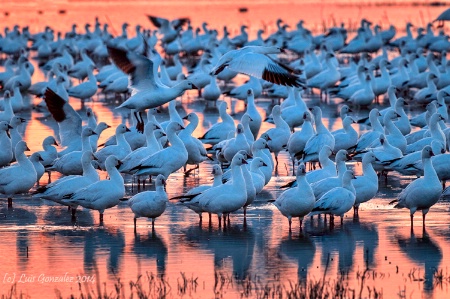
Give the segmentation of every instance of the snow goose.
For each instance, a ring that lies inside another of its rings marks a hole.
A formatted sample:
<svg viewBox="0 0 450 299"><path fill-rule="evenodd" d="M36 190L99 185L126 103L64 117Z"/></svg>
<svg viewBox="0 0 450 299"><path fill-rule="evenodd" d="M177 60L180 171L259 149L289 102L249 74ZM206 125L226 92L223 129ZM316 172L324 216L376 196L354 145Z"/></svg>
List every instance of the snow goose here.
<svg viewBox="0 0 450 299"><path fill-rule="evenodd" d="M347 153L347 151L342 149L337 152L335 159L337 172L337 176L333 177L326 177L322 179L311 184L311 188L313 189L314 195L316 200L320 199L325 193L334 188L342 186L342 179L345 172L347 168L345 161L352 159Z"/></svg>
<svg viewBox="0 0 450 299"><path fill-rule="evenodd" d="M434 155L430 146L425 146L422 151L422 158L424 169L424 176L411 182L399 195L397 199L390 203L398 203L393 207L398 208L408 208L410 211L411 227L413 227L413 221L414 213L418 210L422 210L423 224L425 228L425 218L431 206L433 206L439 199L442 192L442 188L438 177L430 159Z"/></svg>
<svg viewBox="0 0 450 299"><path fill-rule="evenodd" d="M89 209L98 210L100 217L100 224L103 225L103 214L106 209L116 206L125 194L125 187L123 178L116 168L121 162L114 156L109 156L106 160L105 164L109 179L107 180L101 180L85 187L77 190L73 193L65 196L66 202L72 204L77 204Z"/></svg>
<svg viewBox="0 0 450 299"><path fill-rule="evenodd" d="M278 167L278 155L281 150L286 147L289 139L291 130L289 126L281 116L281 109L279 105L273 106L272 113L274 118L275 128L269 129L266 133L269 137L268 143L270 151L274 153L276 164L275 166Z"/></svg>
<svg viewBox="0 0 450 299"><path fill-rule="evenodd" d="M379 161L372 151L364 154L362 159L363 169L363 175L355 177L357 178L352 182L355 189L356 194L354 206L354 214L357 216L359 212L359 205L370 200L377 194L378 190L378 177L373 167L372 163Z"/></svg>
<svg viewBox="0 0 450 299"><path fill-rule="evenodd" d="M39 186L39 182L45 171L45 169L42 163L43 160L38 152L34 152L29 158L29 159L32 163L35 169L37 177L36 176L36 180L37 186Z"/></svg>
<svg viewBox="0 0 450 299"><path fill-rule="evenodd" d="M222 215L227 215L243 207L247 200L246 184L242 172L241 166L248 163L241 154L236 154L233 158L231 165L233 179L232 183L210 188L195 197L195 199L205 211L218 215L219 223L219 227L221 227Z"/></svg>
<svg viewBox="0 0 450 299"><path fill-rule="evenodd" d="M168 106L169 114L169 120L165 121L160 123L160 127L164 130L166 130L167 126L170 122L176 122L180 124L180 125L184 125L183 119L181 117L178 112L176 108L177 102L176 100L171 100L173 101L170 101Z"/></svg>
<svg viewBox="0 0 450 299"><path fill-rule="evenodd" d="M284 52L282 49L274 46L267 47L263 46L247 46L237 50L232 50L224 54L217 63L215 67L211 71L212 74L217 75L227 68L233 71L238 72L277 84L282 85L299 87L303 84L298 76L294 74L294 70L271 59L267 54L278 54Z"/></svg>
<svg viewBox="0 0 450 299"><path fill-rule="evenodd" d="M254 159L258 157L262 159L266 166L261 167L260 170L263 173L264 177L264 185L266 185L270 180L272 176L273 168L273 163L272 156L269 151L267 155L264 150L268 150L268 145L266 140L262 138L259 138L253 143L252 148L252 154Z"/></svg>
<svg viewBox="0 0 450 299"><path fill-rule="evenodd" d="M202 94L203 99L207 101L211 101L213 102L217 101L220 97L222 93L220 87L218 86L216 78L214 76L208 75L209 77L209 84L205 85Z"/></svg>
<svg viewBox="0 0 450 299"><path fill-rule="evenodd" d="M316 128L316 134L311 137L307 142L303 151L304 152L297 153L298 156L302 157L303 162L317 161L320 150L325 146L327 146L331 149L333 149L335 145L335 140L333 136L329 131L324 125L322 121L322 112L320 107L316 106L310 109L313 115Z"/></svg>
<svg viewBox="0 0 450 299"><path fill-rule="evenodd" d="M159 174L155 181L155 191L147 191L139 193L135 195L129 199L128 204L134 214L134 229L136 232L136 222L137 218L143 217L152 218L152 230L154 230L154 223L156 218L163 214L166 208L168 201L168 197L165 191L164 186L166 185L166 181L163 175Z"/></svg>
<svg viewBox="0 0 450 299"><path fill-rule="evenodd" d="M8 165L13 159L13 152L11 140L8 135L7 132L11 127L7 122L1 120L0 125L0 146L2 149L0 152L0 168Z"/></svg>
<svg viewBox="0 0 450 299"><path fill-rule="evenodd" d="M103 131L111 127L112 126L110 126L104 122L99 122L93 129L96 134L93 135L89 138L91 146L93 152L96 152L98 148L98 141Z"/></svg>
<svg viewBox="0 0 450 299"><path fill-rule="evenodd" d="M395 112L399 115L399 119L396 121L394 121L395 126L398 128L403 135L408 135L411 131L411 127L408 116L407 115L404 109L404 106L409 104L402 98L398 98L396 103L395 106Z"/></svg>
<svg viewBox="0 0 450 299"><path fill-rule="evenodd" d="M233 119L227 112L227 102L222 102L219 107L219 114L222 121L215 124L201 137L198 139L204 143L214 145L228 138L229 132L234 132L236 127Z"/></svg>
<svg viewBox="0 0 450 299"><path fill-rule="evenodd" d="M144 130L146 138L146 146L144 146L134 150L121 160L122 162L121 166L118 168L119 172L124 173L129 173L131 169L138 165L144 158L148 157L163 149L157 138L166 134L160 130L158 125L152 121L148 121Z"/></svg>
<svg viewBox="0 0 450 299"><path fill-rule="evenodd" d="M192 210L199 215L200 224L202 221L202 212L206 212L194 198L198 195L207 190L213 187L216 187L222 185L222 169L220 165L216 164L213 167L211 174L215 177L212 185L202 185L195 187L191 189L185 194L171 198L171 200L176 199L180 199L181 204ZM211 216L210 219L211 222Z"/></svg>
<svg viewBox="0 0 450 299"><path fill-rule="evenodd" d="M11 208L12 206L12 196L15 194L28 192L34 185L36 182L37 176L36 171L32 163L26 156L24 152L29 150L25 141L20 141L15 148L15 153L16 159L18 163L14 165L0 169L0 193L5 194L8 200L8 207Z"/></svg>
<svg viewBox="0 0 450 299"><path fill-rule="evenodd" d="M9 90L7 90L4 92L3 103L3 111L0 112L0 121L5 121L9 123L12 117L15 116L11 103L11 94Z"/></svg>
<svg viewBox="0 0 450 299"><path fill-rule="evenodd" d="M303 152L304 149L307 142L315 133L313 126L311 122L313 117L309 111L305 111L303 114L303 123L301 127L301 130L297 131L290 135L287 148L290 155L293 163L294 168L294 161L297 157L295 156L299 153ZM293 174L295 173L293 170Z"/></svg>
<svg viewBox="0 0 450 299"><path fill-rule="evenodd" d="M224 95L241 100L245 101L247 99L248 95L248 90L251 89L253 90L254 97L257 98L262 94L263 88L261 83L260 80L254 77L250 76L249 80L245 82L245 83L234 88L230 91L226 92L224 92Z"/></svg>
<svg viewBox="0 0 450 299"><path fill-rule="evenodd" d="M303 123L303 116L304 112L308 110L308 109L300 94L301 91L298 89L293 89L294 101L294 105L285 108L281 110L281 116L284 121L288 124L291 130L292 131L293 131L295 127L301 126Z"/></svg>
<svg viewBox="0 0 450 299"><path fill-rule="evenodd" d="M91 146L89 141L89 137L96 133L91 129L92 128L87 127L83 129L82 136L82 143L81 147L82 147L80 151L73 151L63 156L62 156L55 160L52 166L47 169L51 170L55 170L65 175L81 175L83 171L81 160L83 153L87 151L91 151Z"/></svg>
<svg viewBox="0 0 450 299"><path fill-rule="evenodd" d="M47 87L44 98L48 108L56 122L58 123L59 131L59 138L61 145L67 147L66 149L59 154L60 156L72 151L79 150L81 149L82 120L79 114L73 109L71 105L52 90Z"/></svg>
<svg viewBox="0 0 450 299"><path fill-rule="evenodd" d="M154 108L164 104L182 95L187 89L197 89L189 80L184 80L171 88L161 84L154 79L159 75L154 70L154 63L145 57L131 52L126 52L122 50L110 47L108 47L108 51L115 64L125 73L131 76L132 87L134 90L131 97L129 98L117 108L125 108L134 109L137 111L142 111L149 108Z"/></svg>
<svg viewBox="0 0 450 299"><path fill-rule="evenodd" d="M190 19L186 18L181 18L170 21L164 18L148 15L149 20L151 21L153 25L157 27L159 32L162 36L161 41L164 44L169 43L173 41L177 38L182 27Z"/></svg>
<svg viewBox="0 0 450 299"><path fill-rule="evenodd" d="M344 132L339 133L334 135L335 142L334 151L336 152L342 149L348 150L346 149L352 148L356 145L358 138L358 134L355 129L350 125L354 123L356 123L355 122L352 117L348 116L343 120L343 124Z"/></svg>
<svg viewBox="0 0 450 299"><path fill-rule="evenodd" d="M89 150L83 153L81 160L83 171L82 175L73 175L65 176L45 186L39 187L33 194L33 198L41 198L53 201L64 205L73 206L72 213L74 218L77 204L71 204L63 199L64 196L75 193L76 191L100 180L99 175L91 163L94 158L93 153Z"/></svg>
<svg viewBox="0 0 450 299"><path fill-rule="evenodd" d="M306 177L309 183L312 184L325 178L329 177L333 177L337 176L336 166L334 162L329 158L332 153L332 151L330 147L325 145L320 151L319 156L319 162L322 167L323 168L315 170L307 173Z"/></svg>
<svg viewBox="0 0 450 299"><path fill-rule="evenodd" d="M441 142L446 146L446 144L447 144L445 135L441 128L439 124L440 121L443 120L442 116L438 113L436 113L431 116L429 124L429 132L431 136L423 138L411 144L407 145L406 149L406 153L411 153L422 149L426 145L431 145L432 140L437 140Z"/></svg>
<svg viewBox="0 0 450 299"><path fill-rule="evenodd" d="M408 61L404 58L402 58L399 63L397 73L391 75L391 82L393 86L397 88L401 88L405 86L408 82L410 78L406 68L408 64Z"/></svg>
<svg viewBox="0 0 450 299"><path fill-rule="evenodd" d="M432 115L436 113L437 111L437 104L436 100L431 102L425 106L426 111L414 117L410 120L410 124L413 126L422 128L427 126ZM407 136L408 143L413 143L411 142L416 141L419 140L414 138L412 137L416 134L421 131L417 131L412 133ZM419 139L423 137L423 130L422 133L419 137Z"/></svg>
<svg viewBox="0 0 450 299"><path fill-rule="evenodd" d="M186 164L188 157L188 153L183 142L176 133L177 130L184 129L180 124L173 122L168 125L166 133L171 146L163 149L157 152L149 157L142 160L139 165L130 170L136 171L135 175L154 175L163 174L165 178L169 177L171 173L175 172Z"/></svg>
<svg viewBox="0 0 450 299"><path fill-rule="evenodd" d="M403 175L415 175L419 178L423 173L423 167L421 155L422 155L422 149L412 153L410 153L404 156L400 159L393 162L390 166L393 169ZM432 157L433 165L440 179L442 180L438 172L438 167L441 169L433 160L437 159L440 155L445 153L445 148L443 143L437 140L433 140L431 143L432 152L436 155ZM443 162L447 159L439 159L439 161ZM443 165L447 165L445 162Z"/></svg>
<svg viewBox="0 0 450 299"><path fill-rule="evenodd" d="M373 164L376 171L385 172L391 170L390 163L403 157L401 150L396 147L392 146L387 139L384 134L380 134L379 139L381 146L374 148L370 149L371 153L372 151L379 161L378 161Z"/></svg>
<svg viewBox="0 0 450 299"><path fill-rule="evenodd" d="M192 112L183 118L184 119L190 122L178 135L178 136L183 142L187 151L188 155L188 160L187 158L185 168L187 164L197 166L193 169L189 170L189 172L200 167L198 165L207 159L207 153L202 142L196 138L192 136L193 133L197 127L199 122L199 119L196 113Z"/></svg>
<svg viewBox="0 0 450 299"><path fill-rule="evenodd" d="M95 155L97 158L102 169L105 169L105 162L108 156L113 155L120 160L126 157L132 151L130 145L126 140L124 134L130 131L124 124L120 124L120 125L116 127L115 135L116 135L117 144L105 147L96 152Z"/></svg>
<svg viewBox="0 0 450 299"><path fill-rule="evenodd" d="M289 232L291 229L292 217L299 217L300 223L300 230L302 230L302 223L304 216L311 212L314 206L315 202L313 191L310 186L306 178L306 167L302 162L297 169L297 187L289 189L285 191L273 202L274 204L284 216L288 218L289 224Z"/></svg>
<svg viewBox="0 0 450 299"><path fill-rule="evenodd" d="M11 139L12 148L15 148L18 143L18 142L23 140L23 138L20 132L19 131L19 126L26 121L25 119L18 116L13 116L15 117L12 117L9 124L10 126L9 130L9 134ZM12 156L14 156L13 158L14 160L15 155Z"/></svg>
<svg viewBox="0 0 450 299"><path fill-rule="evenodd" d="M253 121L251 117L246 113L245 112L242 116L240 121L242 125L244 130L244 134L246 138L247 142L251 148L252 145L255 140L254 136L251 131L250 126L250 125Z"/></svg>
<svg viewBox="0 0 450 299"><path fill-rule="evenodd" d="M342 183L342 187L337 187L332 189L326 193L315 203L313 208L310 214L312 216L318 214L331 214L330 226L334 225L334 216L341 216L341 224L343 224L343 218L344 214L350 210L353 206L355 202L355 189L353 186L352 181L355 177L352 171L348 170L343 175Z"/></svg>
<svg viewBox="0 0 450 299"><path fill-rule="evenodd" d="M260 128L261 127L262 119L261 115L257 109L255 103L255 97L252 89L248 89L247 92L247 97L246 101L247 107L246 112L250 117L252 120L249 125L255 140L257 139Z"/></svg>
<svg viewBox="0 0 450 299"><path fill-rule="evenodd" d="M87 99L89 99L96 94L98 88L97 85L97 81L93 73L93 67L92 65L88 67L88 80L76 86L71 87L67 91L69 95L69 96L74 97L79 99L83 102Z"/></svg>
<svg viewBox="0 0 450 299"><path fill-rule="evenodd" d="M367 106L371 104L375 98L375 95L372 89L371 79L370 75L366 75L366 77L363 83L362 89L357 90L356 92L352 94L348 101L349 102L355 105L363 106Z"/></svg>
<svg viewBox="0 0 450 299"><path fill-rule="evenodd" d="M323 70L307 81L307 86L311 88L317 88L321 90L321 96L324 91L326 93L328 88L335 85L340 79L340 74L333 63L334 54L330 53L327 53L325 58L326 60L326 64L327 68Z"/></svg>
<svg viewBox="0 0 450 299"><path fill-rule="evenodd" d="M426 79L427 83L427 87L421 89L414 94L414 96L413 100L418 103L423 104L425 104L431 102L431 101L436 99L437 89L436 85L434 81L437 77L437 76L432 73L429 73Z"/></svg>
<svg viewBox="0 0 450 299"><path fill-rule="evenodd" d="M377 77L374 76L372 72L370 73L372 77L371 83L373 92L378 103L378 100L379 96L385 94L388 90L388 89L391 85L391 81L389 72L388 72L387 68L390 64L386 59L382 59L379 64L379 68L380 70L381 76Z"/></svg>

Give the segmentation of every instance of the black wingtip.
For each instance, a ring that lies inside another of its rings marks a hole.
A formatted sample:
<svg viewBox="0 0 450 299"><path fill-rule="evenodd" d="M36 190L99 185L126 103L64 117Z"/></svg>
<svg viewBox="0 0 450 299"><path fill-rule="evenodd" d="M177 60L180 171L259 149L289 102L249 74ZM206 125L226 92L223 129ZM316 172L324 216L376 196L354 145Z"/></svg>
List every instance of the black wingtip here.
<svg viewBox="0 0 450 299"><path fill-rule="evenodd" d="M48 109L52 115L54 119L58 122L62 122L67 118L63 109L64 104L66 104L66 101L57 94L51 89L47 88L44 95L44 99L47 105Z"/></svg>
<svg viewBox="0 0 450 299"><path fill-rule="evenodd" d="M115 48L116 47L107 46L108 53L115 65L125 73L127 74L131 74L135 71L135 67L132 62L128 59L127 54L127 52L121 49Z"/></svg>

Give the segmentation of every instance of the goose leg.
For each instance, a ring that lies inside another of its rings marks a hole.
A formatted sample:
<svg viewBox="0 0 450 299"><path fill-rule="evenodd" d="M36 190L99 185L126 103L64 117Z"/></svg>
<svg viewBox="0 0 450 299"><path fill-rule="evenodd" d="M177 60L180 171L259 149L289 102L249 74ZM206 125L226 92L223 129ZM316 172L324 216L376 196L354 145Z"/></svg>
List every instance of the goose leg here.
<svg viewBox="0 0 450 299"><path fill-rule="evenodd" d="M100 224L103 225L103 213L100 213L100 218L99 216Z"/></svg>
<svg viewBox="0 0 450 299"><path fill-rule="evenodd" d="M72 220L75 220L76 218L76 208L72 208L71 213Z"/></svg>
<svg viewBox="0 0 450 299"><path fill-rule="evenodd" d="M289 226L289 232L291 232L291 226L292 222L291 218L288 218Z"/></svg>
<svg viewBox="0 0 450 299"><path fill-rule="evenodd" d="M222 219L221 215L218 215L219 228L221 228Z"/></svg>
<svg viewBox="0 0 450 299"><path fill-rule="evenodd" d="M303 218L301 217L299 217L300 227L300 232L302 232L302 226Z"/></svg>
<svg viewBox="0 0 450 299"><path fill-rule="evenodd" d="M134 217L134 231L135 235L137 231L136 229L136 225L137 219L138 218Z"/></svg>
<svg viewBox="0 0 450 299"><path fill-rule="evenodd" d="M413 220L414 216L412 213L410 216L411 227L413 227Z"/></svg>

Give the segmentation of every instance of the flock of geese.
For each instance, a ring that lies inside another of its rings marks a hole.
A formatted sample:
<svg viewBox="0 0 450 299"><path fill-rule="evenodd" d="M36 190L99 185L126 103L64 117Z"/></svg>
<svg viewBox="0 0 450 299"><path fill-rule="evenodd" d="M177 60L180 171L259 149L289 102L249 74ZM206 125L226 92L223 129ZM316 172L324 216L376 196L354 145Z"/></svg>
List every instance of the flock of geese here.
<svg viewBox="0 0 450 299"><path fill-rule="evenodd" d="M303 217L329 213L332 225L336 215L342 217L353 208L356 216L359 205L377 196L379 177L395 170L401 175L418 176L397 196L395 208L409 208L412 227L414 212L422 211L424 227L426 214L442 195L443 186L450 177L449 134L447 105L450 92L450 63L447 58L450 42L442 30L436 34L431 23L413 34L410 22L406 27L406 36L398 37L394 27L384 30L364 19L351 40L344 26L330 28L323 34L315 35L300 21L293 31L279 19L277 30L263 39L264 30L260 30L256 39L250 41L246 26L242 26L240 35L231 37L226 26L221 35L205 23L199 28L193 28L188 19L169 20L148 16L156 29L150 30L136 25L136 35L130 38L124 23L122 35L115 37L96 20L93 31L88 23L83 34L75 26L63 36L47 26L43 32L31 34L27 27L6 28L0 39L0 52L4 57L0 81L3 97L0 102L0 193L6 197L11 208L13 195L29 192L46 172L57 171L64 176L53 182L33 189L32 197L50 200L69 207L74 218L78 206L99 211L102 224L104 211L117 205L125 195L124 175L131 175L140 182L153 177L155 191L139 192L127 201L134 215L134 226L138 217L156 218L164 212L169 201L165 188L169 175L183 168L188 175L203 163L212 163L213 184L198 186L174 198L200 216L205 213L218 215L219 227L234 212L243 208L245 220L246 211L273 176L280 153L288 152L296 179L273 203L289 221L289 230L293 218L299 218L301 230ZM110 126L103 122L98 122L92 109L86 109L86 124L69 103L69 96L84 101L99 93L121 95L126 99L116 108L128 111L132 116L132 126L121 124L103 145L98 145L99 135ZM26 157L28 148L17 128L26 120L19 115L27 109L22 96L27 93L43 99L33 107L47 117L53 117L59 125L59 135L46 137L42 142L43 150ZM192 136L200 121L196 112L181 117L176 110L176 100L191 88L198 90L198 99L217 105L221 121L213 124L200 139ZM342 129L330 132L324 124L320 106L309 107L303 97L318 89L321 100L341 102ZM227 112L228 104L220 99L222 94L245 102L246 112L238 122ZM264 119L254 102L263 96L280 101ZM31 84L36 63L29 62L31 54L46 76L46 81ZM158 106L169 104L170 121L161 123L157 121ZM363 174L357 177L346 163L350 160L362 161ZM238 73L250 77L244 84L230 88L231 81ZM358 119L352 114L354 108L370 110L368 118ZM406 104L424 111L411 119L405 111ZM355 123L367 123L367 130L361 135L351 126ZM262 121L273 122L275 127L260 133ZM390 106L382 110L378 104L383 95L389 99ZM100 180L98 169L107 172L107 179Z"/></svg>

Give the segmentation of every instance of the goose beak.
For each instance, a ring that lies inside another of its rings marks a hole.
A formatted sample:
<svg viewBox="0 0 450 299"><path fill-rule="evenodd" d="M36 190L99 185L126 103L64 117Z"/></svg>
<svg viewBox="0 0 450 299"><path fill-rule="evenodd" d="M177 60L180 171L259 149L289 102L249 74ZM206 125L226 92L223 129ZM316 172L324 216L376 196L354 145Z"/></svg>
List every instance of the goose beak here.
<svg viewBox="0 0 450 299"><path fill-rule="evenodd" d="M111 128L111 126L107 124L106 126L107 128Z"/></svg>
<svg viewBox="0 0 450 299"><path fill-rule="evenodd" d="M268 166L264 161L262 165L264 166Z"/></svg>
<svg viewBox="0 0 450 299"><path fill-rule="evenodd" d="M22 123L26 122L26 119L22 118L20 118L20 120Z"/></svg>
<svg viewBox="0 0 450 299"><path fill-rule="evenodd" d="M117 169L119 167L123 164L121 160L118 160L117 163L117 167L116 165Z"/></svg>
<svg viewBox="0 0 450 299"><path fill-rule="evenodd" d="M186 115L186 116L181 119L187 120L188 119L188 115Z"/></svg>
<svg viewBox="0 0 450 299"><path fill-rule="evenodd" d="M26 151L30 151L29 147L27 146L25 150Z"/></svg>
<svg viewBox="0 0 450 299"><path fill-rule="evenodd" d="M44 159L42 159L42 158L39 154L39 159L37 160L42 161L44 161Z"/></svg>
<svg viewBox="0 0 450 299"><path fill-rule="evenodd" d="M58 146L59 146L57 142L55 141L54 140L53 145Z"/></svg>
<svg viewBox="0 0 450 299"><path fill-rule="evenodd" d="M92 156L92 160L97 161L98 161L98 157L97 159L96 155L93 154Z"/></svg>
<svg viewBox="0 0 450 299"><path fill-rule="evenodd" d="M242 164L248 164L248 163L244 158L242 161Z"/></svg>
<svg viewBox="0 0 450 299"><path fill-rule="evenodd" d="M196 90L200 89L198 87L193 84L192 85L192 89Z"/></svg>
<svg viewBox="0 0 450 299"><path fill-rule="evenodd" d="M8 124L8 129L13 129L13 127L12 126Z"/></svg>

